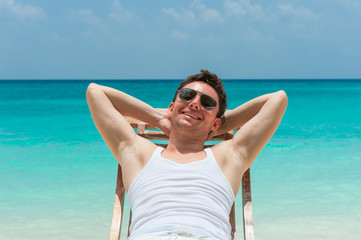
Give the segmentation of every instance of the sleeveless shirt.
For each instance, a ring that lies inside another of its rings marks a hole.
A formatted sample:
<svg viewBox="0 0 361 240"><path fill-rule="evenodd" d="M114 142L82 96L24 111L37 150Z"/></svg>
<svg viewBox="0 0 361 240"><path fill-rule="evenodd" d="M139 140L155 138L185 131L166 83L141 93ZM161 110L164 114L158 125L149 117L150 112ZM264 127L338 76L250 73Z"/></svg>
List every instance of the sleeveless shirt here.
<svg viewBox="0 0 361 240"><path fill-rule="evenodd" d="M196 237L209 240L224 240L231 239L231 228L229 222L229 215L235 197L232 189L226 178L218 165L210 148L205 148L207 158L186 164L180 164L168 159L162 157L161 154L164 148L158 147L146 165L132 183L128 191L128 197L132 213L132 223L130 227L130 236L127 240L134 240L149 236L169 236L176 233L179 236Z"/></svg>
<svg viewBox="0 0 361 240"><path fill-rule="evenodd" d="M229 214L235 198L233 191L228 181L222 172L210 148L205 148L207 158L186 164L180 164L168 159L162 157L161 154L164 148L158 146L152 156L144 168L132 183L128 191L128 197L132 213L132 223L130 227L130 236L127 240L135 240L143 237L152 236L167 236L175 233L189 237L198 237L202 239L217 240L224 240L231 239L231 228L229 222Z"/></svg>

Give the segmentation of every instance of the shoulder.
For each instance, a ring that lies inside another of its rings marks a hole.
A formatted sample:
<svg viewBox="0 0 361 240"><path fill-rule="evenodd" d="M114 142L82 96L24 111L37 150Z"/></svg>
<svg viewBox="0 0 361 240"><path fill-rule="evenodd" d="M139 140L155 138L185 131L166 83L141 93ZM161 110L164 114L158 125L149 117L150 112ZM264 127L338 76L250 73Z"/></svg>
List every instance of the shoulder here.
<svg viewBox="0 0 361 240"><path fill-rule="evenodd" d="M117 160L120 165L122 169L124 185L127 191L134 180L144 168L149 161L157 147L155 144L148 140L138 136L137 144L130 145L124 148L124 150L120 152L118 156L117 155Z"/></svg>

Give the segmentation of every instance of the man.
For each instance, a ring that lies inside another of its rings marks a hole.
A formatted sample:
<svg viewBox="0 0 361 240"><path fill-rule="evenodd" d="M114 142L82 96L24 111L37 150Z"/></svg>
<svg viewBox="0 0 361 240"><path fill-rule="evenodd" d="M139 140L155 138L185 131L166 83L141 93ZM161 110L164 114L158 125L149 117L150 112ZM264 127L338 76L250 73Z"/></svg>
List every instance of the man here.
<svg viewBox="0 0 361 240"><path fill-rule="evenodd" d="M287 97L284 91L267 94L256 98L232 110L225 111L227 104L222 81L214 74L202 69L201 73L188 77L179 87L175 94L174 100L170 103L167 113L160 112L142 101L117 90L95 84L90 84L87 91L87 99L94 123L116 159L122 168L123 180L132 210L131 240L148 239L204 239L221 240L230 239L229 213L240 186L242 175L251 165L258 154L277 129L287 106ZM157 147L154 143L137 135L123 116L134 117L158 127L169 136L169 144L165 149ZM238 127L241 127L231 140L225 141L207 149L203 149L204 143L212 136L227 132Z"/></svg>

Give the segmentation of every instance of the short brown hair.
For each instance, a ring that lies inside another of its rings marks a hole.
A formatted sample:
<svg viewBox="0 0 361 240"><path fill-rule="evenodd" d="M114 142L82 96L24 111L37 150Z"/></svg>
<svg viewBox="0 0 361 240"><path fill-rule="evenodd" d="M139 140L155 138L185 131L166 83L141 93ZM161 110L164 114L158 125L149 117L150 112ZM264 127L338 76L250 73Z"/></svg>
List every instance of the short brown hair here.
<svg viewBox="0 0 361 240"><path fill-rule="evenodd" d="M204 82L210 85L217 93L219 100L219 109L217 114L217 118L220 118L224 113L227 107L227 98L226 93L224 89L223 81L215 74L210 72L207 70L201 70L200 73L187 77L179 86L174 96L173 101L174 102L179 91L181 89L186 85L192 82L201 81L199 82Z"/></svg>

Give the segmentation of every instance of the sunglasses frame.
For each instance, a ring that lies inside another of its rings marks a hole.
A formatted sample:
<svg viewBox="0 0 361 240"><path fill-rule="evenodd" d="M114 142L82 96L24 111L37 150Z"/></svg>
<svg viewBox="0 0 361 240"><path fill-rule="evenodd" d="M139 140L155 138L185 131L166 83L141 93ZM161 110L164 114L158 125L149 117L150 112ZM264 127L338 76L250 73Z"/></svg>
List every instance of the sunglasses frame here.
<svg viewBox="0 0 361 240"><path fill-rule="evenodd" d="M187 102L191 101L192 100L199 94L201 95L200 100L201 105L205 110L210 111L214 109L215 109L218 104L216 100L208 95L193 89L189 88L183 88L178 91L178 95L180 99L181 100ZM191 99L187 100L182 97L181 96L181 91L183 90L190 90L190 92L196 92L196 93ZM204 101L206 101L203 97L210 98L212 102L213 100L215 103L215 105L213 106L206 106L204 105Z"/></svg>

